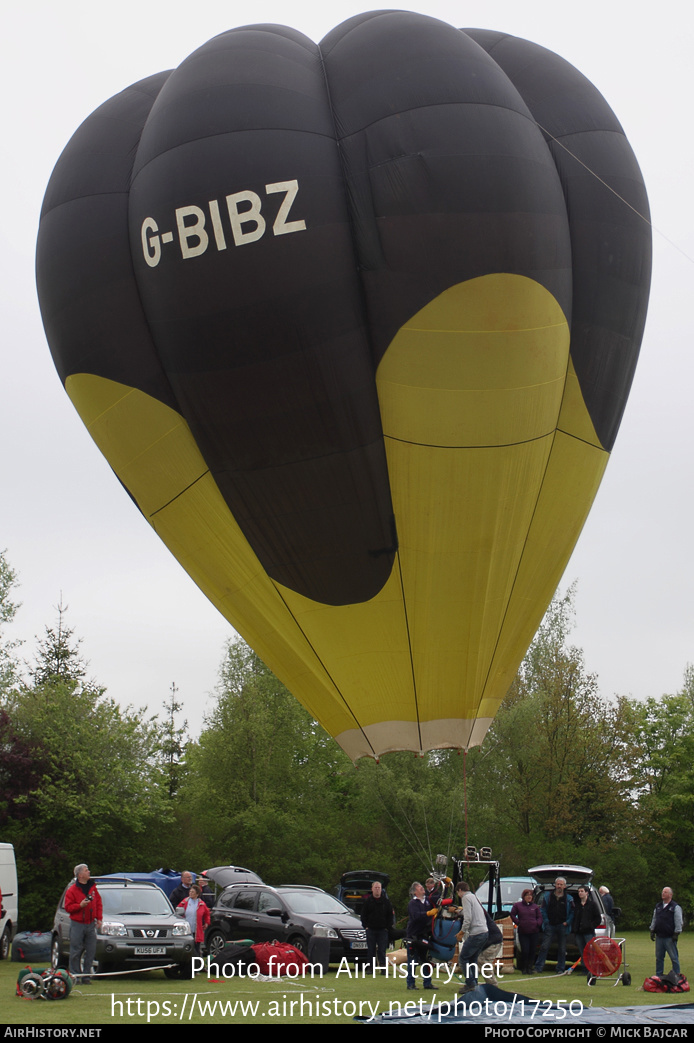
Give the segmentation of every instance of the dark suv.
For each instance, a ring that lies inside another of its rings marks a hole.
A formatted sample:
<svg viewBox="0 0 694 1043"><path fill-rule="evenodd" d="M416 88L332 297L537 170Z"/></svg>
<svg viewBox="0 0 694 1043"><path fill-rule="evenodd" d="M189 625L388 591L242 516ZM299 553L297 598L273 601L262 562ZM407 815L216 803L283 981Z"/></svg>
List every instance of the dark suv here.
<svg viewBox="0 0 694 1043"><path fill-rule="evenodd" d="M234 884L224 890L211 912L211 922L206 933L206 946L210 956L217 956L226 942L248 938L256 943L277 940L291 944L307 955L311 938L330 938L330 960L337 963L344 957L356 960L360 954L366 955L366 935L359 919L341 902L321 889L307 886L282 886L274 888L264 884Z"/></svg>
<svg viewBox="0 0 694 1043"><path fill-rule="evenodd" d="M97 937L94 972L106 973L116 967L145 968L175 964L164 971L168 977L186 976L194 953L194 939L187 921L177 916L164 892L156 884L143 881L132 881L125 877L119 879L94 878L103 904L103 923ZM55 916L52 934L52 966L68 968L70 951L70 918L64 906L66 888L60 900Z"/></svg>

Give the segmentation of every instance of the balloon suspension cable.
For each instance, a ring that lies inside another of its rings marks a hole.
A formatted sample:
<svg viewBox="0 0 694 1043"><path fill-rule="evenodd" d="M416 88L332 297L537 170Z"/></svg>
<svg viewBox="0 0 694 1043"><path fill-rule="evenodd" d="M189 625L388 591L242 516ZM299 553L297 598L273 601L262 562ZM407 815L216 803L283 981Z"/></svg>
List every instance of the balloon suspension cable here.
<svg viewBox="0 0 694 1043"><path fill-rule="evenodd" d="M396 789L387 800L379 783L377 772L376 790L386 813L407 844L416 859L436 878L446 876L446 872L437 874L434 863L426 813L426 802L421 806L425 822L426 848L418 831L404 807ZM457 841L454 836L454 824L459 805L454 788L451 792L451 809L447 851L453 851L457 846ZM463 778L464 790L463 799L464 845L467 850L468 842L467 795L466 786L466 760L468 749L456 751L463 754ZM411 834L406 831L391 810L393 804L397 807ZM469 858L467 862L469 869Z"/></svg>
<svg viewBox="0 0 694 1043"><path fill-rule="evenodd" d="M392 813L388 804L385 799L377 781L376 786L376 790L386 812L403 837L417 859L421 861L425 868L429 871L432 861L431 850L429 853L427 862L427 852L422 843L416 830L410 820L405 810L400 802L396 790L395 795L395 801L398 805L405 821L409 827L421 851L418 851L416 846L412 842L410 838Z"/></svg>
<svg viewBox="0 0 694 1043"><path fill-rule="evenodd" d="M465 847L468 870L468 876L469 874L469 857L467 853L468 851L468 824L467 803L466 780L466 766L468 749L466 747L463 752L463 775L464 797L464 816L465 838Z"/></svg>
<svg viewBox="0 0 694 1043"><path fill-rule="evenodd" d="M652 222L649 217L640 212L621 195L562 142L538 122L534 121L536 126L550 139L581 165L584 169L614 195L656 233L670 245L683 255L690 263L694 264L694 259L656 226Z"/></svg>
<svg viewBox="0 0 694 1043"><path fill-rule="evenodd" d="M462 814L459 819L459 822L462 826L463 838L461 843L458 834L455 835L451 846L451 850L459 850L461 846L464 848L468 847L468 790L466 790L466 781L468 778L468 749L458 750L458 756L462 755ZM459 800L456 806L459 810Z"/></svg>
<svg viewBox="0 0 694 1043"><path fill-rule="evenodd" d="M429 859L430 867L433 868L434 864L432 846L428 828L428 821L426 811L426 801L424 801L422 806L424 817L424 825L426 836L426 843L429 853Z"/></svg>
<svg viewBox="0 0 694 1043"><path fill-rule="evenodd" d="M456 798L455 787L451 787L451 813L449 827L448 846L447 850L451 853L454 849L454 844L453 837L455 813L457 805Z"/></svg>
<svg viewBox="0 0 694 1043"><path fill-rule="evenodd" d="M456 819L456 812L459 816L460 809L459 792L456 787L451 787L450 791L451 809L447 850L450 852L460 849L459 839L457 835L456 821L461 821ZM465 832L464 845L466 848L468 841L467 830L467 798L464 790L463 813L462 821ZM467 754L467 749L456 749L456 755ZM466 762L464 759L463 765L464 781L465 779L465 768Z"/></svg>

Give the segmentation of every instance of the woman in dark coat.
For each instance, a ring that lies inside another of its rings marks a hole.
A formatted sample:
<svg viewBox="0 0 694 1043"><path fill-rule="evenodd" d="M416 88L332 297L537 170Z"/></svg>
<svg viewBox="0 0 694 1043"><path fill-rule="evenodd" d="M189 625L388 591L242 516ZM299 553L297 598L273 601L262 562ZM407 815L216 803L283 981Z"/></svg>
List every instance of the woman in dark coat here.
<svg viewBox="0 0 694 1043"><path fill-rule="evenodd" d="M573 925L573 932L578 950L581 955L587 943L595 936L596 930L601 924L602 918L596 902L587 887L579 886L574 904Z"/></svg>
<svg viewBox="0 0 694 1043"><path fill-rule="evenodd" d="M517 928L521 951L522 973L535 974L535 957L538 941L542 927L542 914L540 908L533 901L533 891L530 887L522 892L521 901L515 903L510 912L510 917Z"/></svg>

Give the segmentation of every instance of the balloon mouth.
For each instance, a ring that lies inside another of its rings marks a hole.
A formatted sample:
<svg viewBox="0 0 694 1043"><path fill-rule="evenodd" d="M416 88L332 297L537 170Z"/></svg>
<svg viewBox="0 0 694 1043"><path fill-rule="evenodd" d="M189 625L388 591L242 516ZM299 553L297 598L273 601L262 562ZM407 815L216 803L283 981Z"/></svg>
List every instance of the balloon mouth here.
<svg viewBox="0 0 694 1043"><path fill-rule="evenodd" d="M479 717L470 719L453 718L418 722L398 720L381 722L358 729L349 729L335 736L336 740L352 760L373 756L376 749L381 754L399 751L424 751L436 749L465 749L481 743L492 721L492 717Z"/></svg>

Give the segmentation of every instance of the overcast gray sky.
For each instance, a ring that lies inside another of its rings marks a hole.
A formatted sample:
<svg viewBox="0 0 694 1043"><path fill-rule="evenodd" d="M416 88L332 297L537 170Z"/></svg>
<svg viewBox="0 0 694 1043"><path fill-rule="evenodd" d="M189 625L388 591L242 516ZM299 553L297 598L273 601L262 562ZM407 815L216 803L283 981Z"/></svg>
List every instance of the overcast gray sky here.
<svg viewBox="0 0 694 1043"><path fill-rule="evenodd" d="M268 21L291 25L317 40L342 20L369 7L360 0L329 5L307 0L293 3L145 0L98 4L76 0L27 0L21 5L4 5L2 17L2 216L0 220L2 401L0 405L1 485L0 545L19 574L21 609L13 630L31 652L35 636L53 621L61 592L93 675L119 701L158 709L174 679L193 729L199 727L230 627L196 588L132 504L89 437L62 388L45 341L35 292L34 253L41 201L54 164L74 130L100 103L141 77L174 66L210 37L238 25ZM465 4L434 0L410 7L458 26L498 29L536 41L572 62L602 90L624 127L640 163L649 193L654 231L654 269L650 308L639 367L622 427L600 491L562 585L579 578L575 643L583 647L587 668L598 673L602 694L658 695L678 689L686 663L694 660L694 552L692 548L694 423L691 402L694 374L691 326L694 279L693 161L691 56L694 50L694 8L667 0L651 7L647 20L631 5L594 0L569 5L543 0L471 0Z"/></svg>

